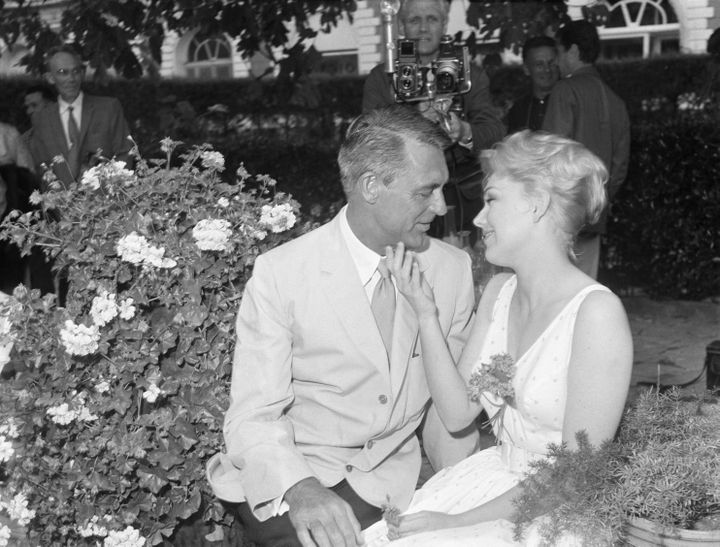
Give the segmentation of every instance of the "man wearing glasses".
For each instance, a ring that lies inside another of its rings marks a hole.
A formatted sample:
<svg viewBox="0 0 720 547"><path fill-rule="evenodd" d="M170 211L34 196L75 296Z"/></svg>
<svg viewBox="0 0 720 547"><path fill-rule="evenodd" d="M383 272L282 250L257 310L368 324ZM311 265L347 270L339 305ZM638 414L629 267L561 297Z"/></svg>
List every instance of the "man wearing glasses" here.
<svg viewBox="0 0 720 547"><path fill-rule="evenodd" d="M58 104L51 104L32 115L33 130L30 146L39 174L51 168L57 177L66 184L79 179L84 171L104 158L113 158L123 161L132 167L130 132L120 102L115 98L89 95L83 92L81 86L84 78L85 68L77 51L68 44L50 49L46 56L46 79L58 92ZM65 161L56 161L60 155Z"/></svg>

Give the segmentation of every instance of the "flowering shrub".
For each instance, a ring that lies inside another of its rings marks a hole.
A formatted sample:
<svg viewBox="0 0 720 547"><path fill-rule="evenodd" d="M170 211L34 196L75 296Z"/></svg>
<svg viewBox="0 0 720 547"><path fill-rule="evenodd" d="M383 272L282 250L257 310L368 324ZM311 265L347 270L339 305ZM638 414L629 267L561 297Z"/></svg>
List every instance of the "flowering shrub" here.
<svg viewBox="0 0 720 547"><path fill-rule="evenodd" d="M64 189L57 180L47 180L49 191L32 196L39 210L5 220L2 233L27 251L33 246L43 246L67 279L69 287L64 307L58 306L55 297L17 287L12 298L0 306L0 316L7 315L11 326L0 342L13 341L12 360L24 370L0 386L0 545L9 542L10 526L23 525L32 545L156 545L171 537L182 522L200 515L207 523L226 524L228 518L205 484L204 463L221 448L221 423L227 403L235 313L255 256L308 228L297 223L298 205L288 195L275 191L273 179L266 175L252 176L241 165L234 184L221 181L225 158L204 144L182 155L180 167L170 167L177 142L165 139L162 144L166 159L148 162L140 160L134 173L119 162L109 161L86 172L80 181Z"/></svg>

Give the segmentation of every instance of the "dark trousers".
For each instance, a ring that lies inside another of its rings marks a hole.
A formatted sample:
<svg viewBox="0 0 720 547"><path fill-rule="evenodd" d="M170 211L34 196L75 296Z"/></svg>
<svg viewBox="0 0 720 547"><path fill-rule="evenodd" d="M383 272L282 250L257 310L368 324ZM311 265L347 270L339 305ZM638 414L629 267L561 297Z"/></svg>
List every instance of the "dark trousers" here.
<svg viewBox="0 0 720 547"><path fill-rule="evenodd" d="M243 524L246 538L256 543L258 547L302 547L287 512L280 516L276 516L261 522L254 517L247 503L226 504L226 506L237 515ZM359 497L344 479L343 481L332 487L331 490L349 504L363 529L378 521L382 516L381 509L369 504Z"/></svg>

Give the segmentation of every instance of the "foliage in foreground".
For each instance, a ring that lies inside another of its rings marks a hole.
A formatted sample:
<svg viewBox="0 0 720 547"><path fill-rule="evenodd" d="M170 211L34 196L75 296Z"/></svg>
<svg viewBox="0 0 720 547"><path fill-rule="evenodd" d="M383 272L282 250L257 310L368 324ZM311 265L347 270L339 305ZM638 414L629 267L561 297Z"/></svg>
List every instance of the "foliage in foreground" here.
<svg viewBox="0 0 720 547"><path fill-rule="evenodd" d="M516 504L516 534L519 538L531 520L542 515L540 533L551 545L564 535L580 539L585 546L614 544L622 540L624 524L630 516L654 521L662 529L705 529L704 523L713 520L720 512L720 431L717 426L720 415L718 400L709 393L703 398L681 398L677 389L665 393L646 392L626 410L616 439L596 448L590 445L584 432L578 434L578 450L569 450L565 445L552 447L549 459L534 463L531 471L522 482L524 489Z"/></svg>
<svg viewBox="0 0 720 547"><path fill-rule="evenodd" d="M38 245L50 252L69 283L66 305L60 308L52 296L17 288L13 299L0 306L0 314L9 314L11 328L0 337L13 342L12 362L24 371L0 385L0 518L8 516L26 526L32 544L95 545L99 540L113 546L125 536L126 545L156 545L171 537L181 523L201 513L205 522L223 525L229 519L205 482L204 464L220 448L222 416L227 406L234 321L242 291L256 255L301 233L307 226L295 225L299 206L287 195L274 191L274 180L267 176L251 176L241 165L235 185L221 182L218 175L224 168L224 156L201 145L183 155L180 167L170 167L175 142L165 140L165 161L140 162L134 174L117 161L94 167L66 190L55 180L47 193L32 196L39 209L3 222L3 233L26 250ZM220 527L211 535L221 539Z"/></svg>

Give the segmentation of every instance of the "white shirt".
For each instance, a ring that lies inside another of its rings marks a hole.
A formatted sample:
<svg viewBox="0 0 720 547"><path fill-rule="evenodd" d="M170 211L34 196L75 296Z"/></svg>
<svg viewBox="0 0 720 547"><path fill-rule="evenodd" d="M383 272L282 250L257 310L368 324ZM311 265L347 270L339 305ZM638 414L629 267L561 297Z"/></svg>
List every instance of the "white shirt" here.
<svg viewBox="0 0 720 547"><path fill-rule="evenodd" d="M374 289L381 277L377 269L379 261L383 257L363 244L352 231L347 219L347 205L341 209L339 217L341 234L349 250L351 256L355 265L360 279L363 284L369 302L371 302Z"/></svg>
<svg viewBox="0 0 720 547"><path fill-rule="evenodd" d="M71 103L64 101L62 97L58 97L58 106L61 120L69 149L71 145L68 126L69 114L69 107L73 106L73 114L79 130L81 128L82 116L82 112L83 92L81 91L77 98Z"/></svg>

